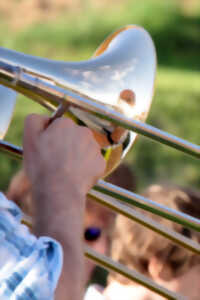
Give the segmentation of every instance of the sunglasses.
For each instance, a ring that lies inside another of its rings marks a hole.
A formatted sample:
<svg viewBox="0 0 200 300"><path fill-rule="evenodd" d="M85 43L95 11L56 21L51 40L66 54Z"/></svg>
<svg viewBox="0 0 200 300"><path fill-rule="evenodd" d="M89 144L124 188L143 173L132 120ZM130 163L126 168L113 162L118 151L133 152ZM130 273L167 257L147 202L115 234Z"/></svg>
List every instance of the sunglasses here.
<svg viewBox="0 0 200 300"><path fill-rule="evenodd" d="M87 241L91 241L89 242L96 241L101 235L101 229L97 227L89 227L85 229L84 234L84 239Z"/></svg>

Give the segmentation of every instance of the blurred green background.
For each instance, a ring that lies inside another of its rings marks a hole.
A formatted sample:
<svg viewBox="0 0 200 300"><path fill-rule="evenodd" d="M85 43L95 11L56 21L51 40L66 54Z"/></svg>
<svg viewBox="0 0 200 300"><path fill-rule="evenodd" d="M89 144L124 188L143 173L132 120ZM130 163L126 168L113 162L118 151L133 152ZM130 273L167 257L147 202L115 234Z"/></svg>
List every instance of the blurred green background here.
<svg viewBox="0 0 200 300"><path fill-rule="evenodd" d="M158 67L155 94L152 107L148 119L148 123L194 143L200 144L200 123L199 119L200 107L200 5L198 0L171 0L166 1L158 0L147 0L85 1L54 0L49 1L39 0L8 0L0 2L0 45L9 48L35 55L55 59L59 59L68 61L72 60L76 61L90 58L91 55L108 34L120 27L127 24L138 24L146 28L150 33L155 43L158 57ZM138 178L138 191L151 183L167 181L189 186L200 187L200 164L198 160L143 137L139 137L136 143L126 159ZM6 139L20 145L22 140L23 124L24 117L29 113L42 111L41 107L20 95L11 128L8 132ZM12 159L4 154L0 154L0 189L6 190L12 176L21 166L21 162Z"/></svg>

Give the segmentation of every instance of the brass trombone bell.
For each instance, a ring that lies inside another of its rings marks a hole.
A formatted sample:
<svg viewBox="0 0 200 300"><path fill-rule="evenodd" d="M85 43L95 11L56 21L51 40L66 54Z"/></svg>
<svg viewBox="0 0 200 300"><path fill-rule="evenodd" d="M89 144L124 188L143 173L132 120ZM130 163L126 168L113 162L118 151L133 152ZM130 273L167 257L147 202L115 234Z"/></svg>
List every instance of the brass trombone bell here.
<svg viewBox="0 0 200 300"><path fill-rule="evenodd" d="M131 120L145 121L151 104L154 87L155 74L156 68L156 58L155 49L151 38L145 30L136 26L130 25L120 29L108 37L100 46L90 60L78 62L60 62L27 55L3 48L0 48L0 83L16 91L21 93L38 102L50 110L55 111L61 104L67 103L66 114L71 117L78 123L83 124L91 128L97 140L101 145L107 164L106 175L114 169L129 150L135 139L137 134L108 119L110 109L122 116L124 116ZM8 106L7 119L4 123L8 123L11 115L11 110ZM104 113L104 119L100 118L99 114ZM4 101L0 101L1 108ZM6 131L4 128L2 138ZM7 90L8 96L11 92Z"/></svg>

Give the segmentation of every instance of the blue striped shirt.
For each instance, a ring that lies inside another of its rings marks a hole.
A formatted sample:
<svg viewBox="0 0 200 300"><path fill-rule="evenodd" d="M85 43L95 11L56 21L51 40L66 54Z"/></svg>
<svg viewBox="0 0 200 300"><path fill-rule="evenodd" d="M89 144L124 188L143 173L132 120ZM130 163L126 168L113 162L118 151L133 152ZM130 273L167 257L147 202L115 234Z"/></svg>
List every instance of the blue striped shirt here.
<svg viewBox="0 0 200 300"><path fill-rule="evenodd" d="M54 292L61 272L63 256L62 249L59 243L48 237L41 237L38 239L30 233L28 228L24 225L20 223L22 218L22 213L16 204L6 199L7 198L0 192L0 300L54 300Z"/></svg>

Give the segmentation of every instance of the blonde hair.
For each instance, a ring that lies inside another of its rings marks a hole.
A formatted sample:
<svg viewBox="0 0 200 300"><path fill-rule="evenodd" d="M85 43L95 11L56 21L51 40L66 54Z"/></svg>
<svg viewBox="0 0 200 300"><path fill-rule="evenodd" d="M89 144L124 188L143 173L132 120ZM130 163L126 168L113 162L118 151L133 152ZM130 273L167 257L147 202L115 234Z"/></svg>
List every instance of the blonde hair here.
<svg viewBox="0 0 200 300"><path fill-rule="evenodd" d="M112 240L111 255L113 259L125 265L142 273L142 274L151 277L148 268L149 261L152 256L155 256L161 266L159 276L166 280L173 278L182 274L193 265L200 262L200 257L174 244L168 240L150 230L145 228L121 215L119 215L116 219ZM157 185L153 185L148 188L144 194L145 197L164 205L191 215L198 218L200 217L200 192L173 186ZM144 214L149 216L153 219L194 240L200 243L200 237L198 233L182 226L145 211L139 210ZM116 280L122 283L127 284L131 283L128 280L116 273L111 273L108 280Z"/></svg>

